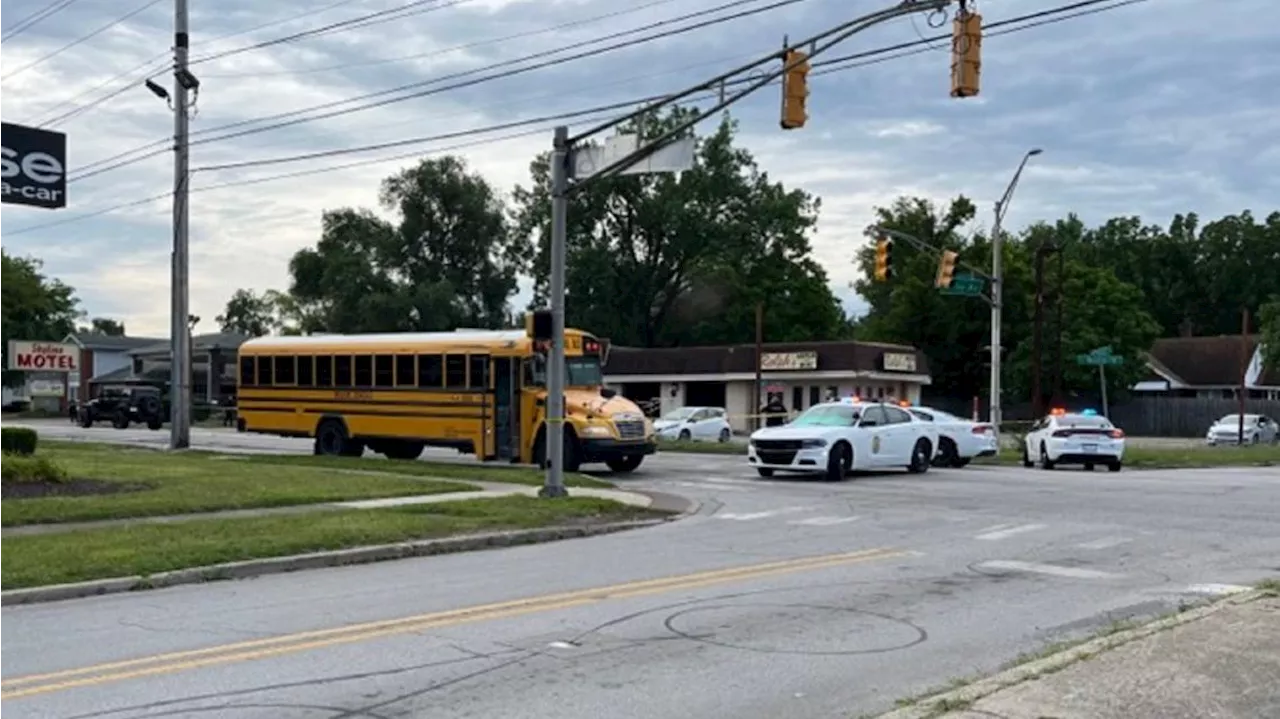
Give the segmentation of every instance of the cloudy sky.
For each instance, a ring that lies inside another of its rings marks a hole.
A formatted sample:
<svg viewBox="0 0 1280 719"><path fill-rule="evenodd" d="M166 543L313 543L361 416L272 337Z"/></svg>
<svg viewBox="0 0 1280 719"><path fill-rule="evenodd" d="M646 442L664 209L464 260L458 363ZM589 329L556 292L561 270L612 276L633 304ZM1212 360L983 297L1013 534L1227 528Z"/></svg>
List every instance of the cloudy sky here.
<svg viewBox="0 0 1280 719"><path fill-rule="evenodd" d="M1129 213L1165 224L1175 211L1208 215L1276 209L1280 183L1280 4L1273 0L1111 0L1093 8L1119 7L1039 26L1009 25L985 38L981 98L951 100L946 44L924 45L812 77L808 127L788 133L777 129L778 90L768 89L734 107L744 142L772 176L822 196L824 206L814 248L850 312L863 307L847 285L855 276L851 262L873 208L906 193L944 200L963 192L982 207L978 230L1026 149L1045 148L1025 174L1006 224L1014 226L1075 211L1090 222ZM870 0L802 0L704 28L466 87L259 131L272 125L385 100L449 84L430 80L475 69L470 79L555 58L779 3L775 0L388 0L191 0L192 57L203 60L192 67L201 81L190 161L195 168L452 133L591 108L675 90L778 47L786 33L794 40L889 4ZM139 84L150 73L168 87L164 63L171 39L173 3L166 0L72 1L56 14L3 42L3 118L8 122L42 124L67 132L72 176L128 150L143 159L71 184L68 209L53 211L4 206L2 240L7 252L43 257L48 272L75 286L89 314L124 319L131 334L167 335L171 206L166 199L100 212L164 193L172 186L171 113ZM501 189L526 182L528 161L550 144L550 121L513 129L299 162L194 173L191 203L191 300L206 332L235 288L286 288L289 256L317 240L322 209L351 205L375 206L378 181L419 156L454 149ZM827 58L921 40L939 33L925 15L892 21L852 38ZM983 0L977 6L989 23L1073 4L1068 0ZM49 0L4 0L5 36ZM708 14L562 53L556 49L730 4ZM241 49L381 11L379 19L246 51ZM47 58L136 9L132 17Z"/></svg>

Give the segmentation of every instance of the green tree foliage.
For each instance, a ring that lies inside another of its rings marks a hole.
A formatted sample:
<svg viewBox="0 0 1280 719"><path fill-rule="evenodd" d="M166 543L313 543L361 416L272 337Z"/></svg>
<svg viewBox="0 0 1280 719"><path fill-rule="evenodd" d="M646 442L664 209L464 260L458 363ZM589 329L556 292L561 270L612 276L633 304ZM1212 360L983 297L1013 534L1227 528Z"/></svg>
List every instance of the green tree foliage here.
<svg viewBox="0 0 1280 719"><path fill-rule="evenodd" d="M1258 316L1258 329L1262 345L1265 366L1272 368L1280 368L1280 294L1277 294L1268 302L1261 307Z"/></svg>
<svg viewBox="0 0 1280 719"><path fill-rule="evenodd" d="M81 315L73 288L43 274L41 260L28 257L13 257L0 249L2 268L0 287L2 295L2 313L4 368L8 367L8 348L10 340L59 341L75 330L77 320ZM21 373L5 371L3 376L5 386L14 386L21 381Z"/></svg>
<svg viewBox="0 0 1280 719"><path fill-rule="evenodd" d="M386 221L369 210L346 208L324 212L322 235L316 247L300 250L290 261L292 284L288 297L291 307L275 302L275 319L300 331L360 332L449 330L459 326L498 328L507 325L508 301L517 289L516 276L527 254L527 244L510 233L505 206L493 188L480 176L469 172L459 157L429 159L384 181L379 198L383 209L398 214L398 222ZM249 328L257 330L269 310L260 300L246 304Z"/></svg>
<svg viewBox="0 0 1280 719"><path fill-rule="evenodd" d="M635 175L592 181L571 197L568 215L567 250L567 324L591 330L623 346L675 346L753 341L756 303L765 302L765 323L770 341L829 339L842 332L844 315L823 270L813 258L808 236L816 223L819 201L801 190L788 190L759 169L750 153L734 144L737 124L726 118L711 136L699 139L693 169L676 175ZM518 234L535 239L537 249L532 268L535 281L535 305L545 304L549 272L550 218L549 155L542 155L531 164L532 186L514 191ZM654 137L689 117L690 110L677 109L659 118L646 119L623 130Z"/></svg>
<svg viewBox="0 0 1280 719"><path fill-rule="evenodd" d="M124 336L126 333L125 325L121 322L113 319L102 317L95 317L90 320L89 326L78 328L77 332L83 334L90 334L106 336Z"/></svg>

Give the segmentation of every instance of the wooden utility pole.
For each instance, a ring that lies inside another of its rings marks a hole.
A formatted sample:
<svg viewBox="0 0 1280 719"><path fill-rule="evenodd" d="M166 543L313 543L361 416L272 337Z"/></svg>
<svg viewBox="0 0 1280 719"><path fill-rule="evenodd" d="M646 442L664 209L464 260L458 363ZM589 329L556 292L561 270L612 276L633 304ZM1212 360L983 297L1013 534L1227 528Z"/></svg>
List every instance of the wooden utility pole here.
<svg viewBox="0 0 1280 719"><path fill-rule="evenodd" d="M1056 337L1055 341L1056 359L1055 382L1053 395L1058 407L1065 403L1064 386L1064 354L1063 345L1065 290L1065 254L1060 244L1057 248L1058 258L1058 286L1056 296Z"/></svg>
<svg viewBox="0 0 1280 719"><path fill-rule="evenodd" d="M1044 414L1042 406L1042 387L1041 383L1042 369L1042 355L1044 308L1044 258L1046 246L1042 244L1036 249L1034 264L1034 273L1035 295L1031 365L1031 404L1033 417L1038 418Z"/></svg>
<svg viewBox="0 0 1280 719"><path fill-rule="evenodd" d="M1250 322L1249 311L1246 306L1242 311L1242 335L1240 384L1238 391L1238 444L1243 447L1244 441L1244 427L1245 421L1244 416L1246 408L1246 379L1251 358L1249 338L1249 326Z"/></svg>
<svg viewBox="0 0 1280 719"><path fill-rule="evenodd" d="M755 321L755 389L753 402L750 411L754 419L752 424L754 428L758 429L760 425L759 411L761 406L761 393L763 388L762 377L762 365L764 334L764 302L758 302L756 306Z"/></svg>

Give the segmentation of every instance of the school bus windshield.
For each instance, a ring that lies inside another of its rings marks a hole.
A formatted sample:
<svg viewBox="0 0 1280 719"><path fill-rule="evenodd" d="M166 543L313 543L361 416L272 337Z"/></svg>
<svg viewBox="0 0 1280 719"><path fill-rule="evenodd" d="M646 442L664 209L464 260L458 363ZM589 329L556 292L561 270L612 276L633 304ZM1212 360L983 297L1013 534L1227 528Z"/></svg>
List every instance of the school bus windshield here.
<svg viewBox="0 0 1280 719"><path fill-rule="evenodd" d="M582 356L578 357L566 357L566 386L573 387L595 387L603 385L603 377L601 364L599 358L594 356ZM537 386L545 386L546 380L546 362L542 357L538 357L531 364L533 373L530 384Z"/></svg>

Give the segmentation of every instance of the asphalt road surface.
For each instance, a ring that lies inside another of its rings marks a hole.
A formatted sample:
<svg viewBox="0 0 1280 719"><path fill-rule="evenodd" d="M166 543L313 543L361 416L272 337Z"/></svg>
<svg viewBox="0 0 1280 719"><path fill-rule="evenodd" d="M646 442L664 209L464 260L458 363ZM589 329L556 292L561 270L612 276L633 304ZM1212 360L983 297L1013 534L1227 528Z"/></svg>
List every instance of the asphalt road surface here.
<svg viewBox="0 0 1280 719"><path fill-rule="evenodd" d="M735 456L658 454L619 484L685 495L703 502L697 515L657 528L565 542L290 574L4 609L2 699L7 718L231 717L235 719L388 719L392 717L557 719L849 717L890 709L895 699L997 667L1024 652L1128 618L1150 616L1280 573L1280 469L1096 472L981 468L867 476L836 484L804 479L760 479ZM305 442L196 429L195 446L244 451L307 452ZM163 444L166 432L82 428L39 422L43 435Z"/></svg>

